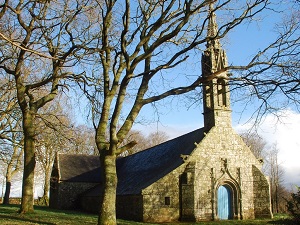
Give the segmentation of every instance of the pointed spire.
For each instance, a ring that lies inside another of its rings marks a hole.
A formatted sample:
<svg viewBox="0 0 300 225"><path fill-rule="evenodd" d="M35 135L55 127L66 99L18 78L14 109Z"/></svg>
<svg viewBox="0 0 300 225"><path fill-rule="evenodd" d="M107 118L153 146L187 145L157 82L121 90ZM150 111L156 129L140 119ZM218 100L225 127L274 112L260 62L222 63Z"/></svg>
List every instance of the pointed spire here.
<svg viewBox="0 0 300 225"><path fill-rule="evenodd" d="M207 37L207 44L206 46L207 48L202 59L203 76L207 76L226 67L227 67L227 59L225 51L222 48L219 39L217 38L219 30L218 29L217 21L215 11L214 3L216 2L215 0L211 0L209 4L208 18Z"/></svg>
<svg viewBox="0 0 300 225"><path fill-rule="evenodd" d="M230 94L228 83L228 74L226 70L227 66L227 57L224 49L222 49L218 36L220 36L215 12L216 10L215 5L214 7L215 0L210 0L209 4L207 34L207 42L206 49L202 55L202 76L204 77L215 76L203 83L203 100L204 130L209 131L212 127L216 126L231 127Z"/></svg>
<svg viewBox="0 0 300 225"><path fill-rule="evenodd" d="M207 36L208 40L207 47L211 47L219 49L220 47L220 43L218 39L215 39L218 33L218 27L216 19L216 15L214 11L214 4L215 0L212 0L209 5L209 14L208 21Z"/></svg>

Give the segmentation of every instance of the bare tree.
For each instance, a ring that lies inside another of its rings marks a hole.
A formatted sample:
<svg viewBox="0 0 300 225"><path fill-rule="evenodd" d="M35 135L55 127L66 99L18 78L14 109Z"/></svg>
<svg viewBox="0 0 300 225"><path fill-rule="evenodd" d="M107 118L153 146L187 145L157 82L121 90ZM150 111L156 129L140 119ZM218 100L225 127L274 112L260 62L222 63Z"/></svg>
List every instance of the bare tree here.
<svg viewBox="0 0 300 225"><path fill-rule="evenodd" d="M81 125L77 126L73 126L71 130L69 131L70 133L69 142L70 140L70 145L68 149L68 153L82 154L93 155L99 155L99 153L96 148L95 137L95 130L85 125Z"/></svg>
<svg viewBox="0 0 300 225"><path fill-rule="evenodd" d="M0 70L13 77L17 94L17 101L22 113L22 123L24 138L24 164L23 177L21 213L33 211L33 193L35 161L35 142L36 130L35 121L39 110L54 99L58 92L60 87L64 87L66 79L69 75L73 73L71 69L77 61L80 53L79 49L81 45L84 46L84 42L89 40L84 37L86 29L92 26L88 10L93 7L87 7L88 1L58 1L29 1L5 1L0 7L1 12L0 15L1 35L0 44L2 46L0 52Z"/></svg>
<svg viewBox="0 0 300 225"><path fill-rule="evenodd" d="M136 130L130 130L122 145L127 145L127 144L132 142L136 142L136 145L131 148L126 150L127 151L122 152L120 156L124 157L138 152L152 147L160 144L168 140L169 139L168 135L164 132L163 131L159 131L153 132L147 135L142 135L144 134L140 131Z"/></svg>
<svg viewBox="0 0 300 225"><path fill-rule="evenodd" d="M10 127L15 126L13 122L13 121L17 122L20 118L20 112L19 108L17 104L16 96L16 92L14 86L13 80L10 79L2 73L0 73L0 139L4 140L11 141L10 137Z"/></svg>
<svg viewBox="0 0 300 225"><path fill-rule="evenodd" d="M283 183L284 171L282 167L278 157L279 151L276 144L272 145L271 149L266 148L268 147L266 141L261 138L257 133L245 132L241 136L245 143L249 146L253 153L258 159L262 159L264 163L263 170L264 173L269 176L270 180L271 196L272 209L273 213L282 213L287 211L285 198L287 197L288 193L287 189L284 187Z"/></svg>
<svg viewBox="0 0 300 225"><path fill-rule="evenodd" d="M13 86L13 81L8 78L5 74L1 73L0 80L0 145L0 160L3 166L5 165L5 183L5 192L3 202L3 204L9 204L9 200L11 188L12 180L15 174L19 172L22 164L23 148L23 139L21 123L21 113L17 104L16 99L16 92Z"/></svg>
<svg viewBox="0 0 300 225"><path fill-rule="evenodd" d="M253 100L261 102L253 115L256 119L256 125L258 125L263 115L267 113L273 113L281 109L285 109L292 106L296 106L295 109L299 105L300 81L299 75L300 71L300 26L299 22L300 16L300 6L299 1L292 1L289 8L288 8L280 13L283 17L282 21L274 26L274 32L275 40L267 46L259 51L250 61L246 66L232 66L231 69L237 69L239 73L234 73L231 79L232 87L238 89L237 98L243 101L245 105L251 105Z"/></svg>
<svg viewBox="0 0 300 225"><path fill-rule="evenodd" d="M158 131L150 133L147 137L147 146L145 147L149 148L160 144L168 140L169 138L169 137L166 132L161 131Z"/></svg>
<svg viewBox="0 0 300 225"><path fill-rule="evenodd" d="M272 211L275 213L283 212L279 209L285 208L286 202L284 199L286 192L286 191L283 185L283 178L284 172L282 168L281 163L278 158L279 150L277 147L277 144L274 144L271 149L268 156L267 160L269 168L270 183L271 191L271 197Z"/></svg>
<svg viewBox="0 0 300 225"><path fill-rule="evenodd" d="M136 146L135 144L132 148L128 149L120 154L119 156L123 156L122 157L126 156L131 155L139 151L146 149L146 139L142 133L143 132L141 132L137 130L132 130L128 132L127 136L123 141L122 145L127 145L127 144L132 142L136 142Z"/></svg>
<svg viewBox="0 0 300 225"><path fill-rule="evenodd" d="M181 65L195 64L194 58L200 58L202 47L204 51L206 42L213 43L218 42L231 30L244 21L249 20L268 6L270 1L260 0L247 2L225 1L219 1L213 6L214 1L197 1L193 0L177 1L173 0L169 1L126 1L122 3L112 0L107 1L98 1L101 19L99 42L94 59L98 60L96 66L87 73L87 81L96 81L88 87L94 87L95 92L85 86L83 88L92 103L93 120L96 131L96 142L101 161L101 174L104 182L98 224L116 224L115 206L117 181L116 168L116 157L136 145L134 140L126 144L122 145L143 107L168 97L183 94L196 89L204 82L215 78L231 67L218 68L209 76L203 78L198 70L191 75L179 76L177 72ZM219 28L212 26L207 34L206 29L208 24L214 25L215 11L226 12ZM211 52L217 56L223 53ZM178 79L182 82L171 82Z"/></svg>
<svg viewBox="0 0 300 225"><path fill-rule="evenodd" d="M36 125L37 129L36 142L36 155L37 163L41 166L43 174L43 196L39 197L40 202L39 203L44 205L48 205L48 197L50 186L50 179L53 165L55 157L58 152L68 152L70 148L71 142L72 134L71 130L73 126L68 114L67 104L66 98L61 95L57 95L59 96L49 104L42 108L37 116Z"/></svg>
<svg viewBox="0 0 300 225"><path fill-rule="evenodd" d="M250 147L251 150L257 159L265 159L266 155L265 150L267 142L258 134L253 132L245 132L241 134L241 136L246 145Z"/></svg>
<svg viewBox="0 0 300 225"><path fill-rule="evenodd" d="M178 75L178 69L185 65L195 65L195 58L199 58L207 43L217 43L228 34L228 32L244 22L249 21L262 11L271 8L271 0L252 0L247 2L228 0L223 1L173 0L168 1L140 0L119 2L115 0L77 1L68 0L54 1L6 1L0 5L0 20L1 32L0 69L11 75L15 82L18 103L22 112L24 135L24 174L21 212L33 211L33 185L35 161L34 157L36 128L34 124L39 109L54 99L60 87L66 86L65 78L72 74L71 67L80 61L82 67L76 67L76 72L84 67L86 78L82 87L92 104L93 121L96 132L96 143L102 163L101 171L105 184L102 193L102 205L99 215L99 224L116 224L115 203L117 181L115 163L116 157L136 144L134 140L124 145L124 141L136 120L142 108L165 98L190 92L209 80L216 79L218 75L231 69L241 70L239 74L234 73L230 80L234 88L247 90L248 95L262 100L262 104L258 110L259 115L275 109L272 98L281 95L286 97L281 105L293 103L299 104L299 32L298 14L294 14L278 28L278 38L270 45L261 51L245 66L227 65L223 62L221 68L215 68L209 77L202 77L199 71L188 72L183 76ZM218 27L210 27L207 35L206 28L215 18L216 11L223 17ZM216 51L207 52L217 58L225 52ZM43 89L43 95L36 94ZM89 49L88 54L83 49Z"/></svg>
<svg viewBox="0 0 300 225"><path fill-rule="evenodd" d="M270 149L267 145L266 141L256 133L246 132L240 135L245 143L249 146L253 153L258 159L262 159L264 163L263 170L264 173L269 176L270 180L271 196L272 209L273 213L283 213L287 211L286 202L285 200L289 194L286 188L283 184L284 171L278 158L279 150L277 147L277 144L273 144Z"/></svg>
<svg viewBox="0 0 300 225"><path fill-rule="evenodd" d="M15 124L18 126L16 127L12 127L10 131L10 141L4 140L0 141L1 147L0 152L1 150L1 156L2 154L1 160L5 165L6 163L6 175L5 173L6 185L4 199L3 204L9 204L9 200L11 187L12 179L16 173L17 174L20 171L22 163L23 151L23 137L21 133L20 135L20 124Z"/></svg>

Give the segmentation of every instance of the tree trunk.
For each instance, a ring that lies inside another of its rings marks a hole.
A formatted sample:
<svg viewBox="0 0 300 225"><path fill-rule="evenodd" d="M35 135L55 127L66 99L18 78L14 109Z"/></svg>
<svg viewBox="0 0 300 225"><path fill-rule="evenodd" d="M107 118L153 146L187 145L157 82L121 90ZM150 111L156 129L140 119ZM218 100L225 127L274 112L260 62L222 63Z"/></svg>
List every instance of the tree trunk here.
<svg viewBox="0 0 300 225"><path fill-rule="evenodd" d="M279 213L279 208L278 195L279 195L278 192L278 186L279 185L275 184L275 207L276 211L274 212Z"/></svg>
<svg viewBox="0 0 300 225"><path fill-rule="evenodd" d="M6 177L6 186L5 193L4 197L3 202L4 205L8 205L9 204L9 200L11 187L11 183Z"/></svg>
<svg viewBox="0 0 300 225"><path fill-rule="evenodd" d="M49 205L49 199L48 195L50 187L51 170L52 168L51 166L47 166L45 169L45 178L44 182L43 195L39 200L40 200L39 203L40 205L47 206Z"/></svg>
<svg viewBox="0 0 300 225"><path fill-rule="evenodd" d="M100 156L101 162L101 170L102 178L104 182L103 189L101 194L100 213L99 211L98 225L116 225L116 194L117 184L116 161L116 157L114 156L101 154Z"/></svg>
<svg viewBox="0 0 300 225"><path fill-rule="evenodd" d="M23 115L23 119L24 141L24 166L23 177L22 192L22 196L20 212L22 213L33 212L34 210L33 206L34 202L34 172L36 163L35 154L35 143L34 138L35 134L34 117L30 112L25 112Z"/></svg>
<svg viewBox="0 0 300 225"><path fill-rule="evenodd" d="M48 196L50 186L51 170L49 170L47 167L45 174L44 188L43 192L44 190L43 197L45 196ZM51 169L51 167L49 168Z"/></svg>
<svg viewBox="0 0 300 225"><path fill-rule="evenodd" d="M7 166L6 177L6 186L3 202L3 204L8 205L9 203L10 194L11 188L12 172L12 163L9 163L8 168Z"/></svg>

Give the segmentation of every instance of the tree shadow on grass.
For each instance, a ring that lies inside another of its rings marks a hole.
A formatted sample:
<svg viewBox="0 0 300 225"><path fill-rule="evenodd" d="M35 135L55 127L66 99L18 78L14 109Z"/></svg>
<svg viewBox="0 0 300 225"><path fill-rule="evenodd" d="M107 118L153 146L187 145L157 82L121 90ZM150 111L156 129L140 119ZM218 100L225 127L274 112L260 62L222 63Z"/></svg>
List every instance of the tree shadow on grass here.
<svg viewBox="0 0 300 225"><path fill-rule="evenodd" d="M43 222L43 221L32 219L26 218L22 218L17 216L13 216L1 215L1 219L6 219L15 221L26 222L37 224L52 225L56 225L56 223Z"/></svg>
<svg viewBox="0 0 300 225"><path fill-rule="evenodd" d="M38 209L38 211L42 211L46 213L52 213L68 215L75 215L82 214L88 216L95 216L95 214L91 213L84 212L84 211L77 210L73 209L75 210L70 210L54 209L47 206L34 206L34 208L37 212Z"/></svg>
<svg viewBox="0 0 300 225"><path fill-rule="evenodd" d="M291 219L278 219L280 220L272 221L268 222L268 224L273 225L300 225L300 221L296 221Z"/></svg>
<svg viewBox="0 0 300 225"><path fill-rule="evenodd" d="M36 224L55 225L55 223L43 220L39 214L34 212L34 213L23 214L19 213L19 205L15 205L11 204L12 205L0 205L4 207L0 207L0 219L5 222L5 220L10 221L16 221L16 222L20 221L20 225L23 222L33 223Z"/></svg>

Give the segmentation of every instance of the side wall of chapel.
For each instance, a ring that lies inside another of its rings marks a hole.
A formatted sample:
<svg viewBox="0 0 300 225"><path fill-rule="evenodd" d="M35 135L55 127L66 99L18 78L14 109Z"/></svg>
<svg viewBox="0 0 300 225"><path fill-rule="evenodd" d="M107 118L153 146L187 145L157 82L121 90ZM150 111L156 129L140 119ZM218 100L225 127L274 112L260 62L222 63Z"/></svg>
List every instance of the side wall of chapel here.
<svg viewBox="0 0 300 225"><path fill-rule="evenodd" d="M148 187L142 191L143 201L143 222L169 222L176 221L180 220L180 177L183 171L184 167L180 166L180 167L176 169Z"/></svg>
<svg viewBox="0 0 300 225"><path fill-rule="evenodd" d="M269 180L264 175L257 167L253 165L252 167L254 182L253 181L254 195L255 219L256 218L269 218L273 216L271 213L270 196L270 187Z"/></svg>

